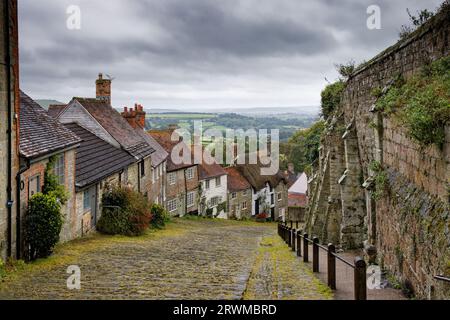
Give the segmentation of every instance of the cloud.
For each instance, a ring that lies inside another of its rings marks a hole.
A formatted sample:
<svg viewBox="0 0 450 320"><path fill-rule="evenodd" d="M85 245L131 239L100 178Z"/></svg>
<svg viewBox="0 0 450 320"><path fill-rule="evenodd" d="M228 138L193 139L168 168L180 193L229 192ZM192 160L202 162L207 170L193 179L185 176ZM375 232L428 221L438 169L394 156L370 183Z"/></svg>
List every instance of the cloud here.
<svg viewBox="0 0 450 320"><path fill-rule="evenodd" d="M307 106L320 104L320 92L325 84L324 76L331 80L337 77L333 64L353 59L357 61L367 60L397 40L400 26L409 20L405 9L436 8L440 1L401 0L397 1L322 0L312 1L282 0L133 0L111 0L107 2L100 0L21 0L19 4L20 33L21 87L34 98L51 98L67 101L73 96L94 96L94 82L98 72L108 73L116 78L113 85L113 104L118 107L132 104L138 101L148 108L169 107L200 108L216 107ZM378 4L382 10L382 30L371 31L366 28L366 8L372 4ZM74 4L79 5L81 12L81 30L66 29L67 7Z"/></svg>

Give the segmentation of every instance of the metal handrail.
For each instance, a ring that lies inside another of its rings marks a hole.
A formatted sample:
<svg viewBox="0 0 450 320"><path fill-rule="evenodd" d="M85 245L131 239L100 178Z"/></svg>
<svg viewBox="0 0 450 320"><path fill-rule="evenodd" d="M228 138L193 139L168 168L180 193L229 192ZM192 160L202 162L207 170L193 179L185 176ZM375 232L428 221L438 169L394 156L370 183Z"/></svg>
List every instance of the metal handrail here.
<svg viewBox="0 0 450 320"><path fill-rule="evenodd" d="M436 280L444 281L445 282L449 282L450 284L450 278L446 277L442 275L439 275L434 277Z"/></svg>

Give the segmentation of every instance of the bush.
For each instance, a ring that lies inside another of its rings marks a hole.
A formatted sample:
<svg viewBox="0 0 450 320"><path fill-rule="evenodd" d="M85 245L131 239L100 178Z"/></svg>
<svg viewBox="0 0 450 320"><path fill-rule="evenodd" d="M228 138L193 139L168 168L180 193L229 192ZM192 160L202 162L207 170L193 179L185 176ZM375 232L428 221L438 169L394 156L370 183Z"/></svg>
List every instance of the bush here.
<svg viewBox="0 0 450 320"><path fill-rule="evenodd" d="M120 234L120 235L135 236L141 235L149 228L152 217L150 204L146 198L139 193L127 188L121 187L114 187L114 188L102 195L102 215L97 224L97 228L100 232L113 235Z"/></svg>
<svg viewBox="0 0 450 320"><path fill-rule="evenodd" d="M38 193L31 198L28 205L28 209L25 221L25 239L29 249L29 259L33 260L47 257L51 254L54 247L58 242L63 223L63 219L60 211L61 209L61 205L55 196L51 194L46 194Z"/></svg>
<svg viewBox="0 0 450 320"><path fill-rule="evenodd" d="M336 109L340 106L342 94L345 88L345 84L343 81L339 81L329 85L322 91L321 96L321 103L322 115L324 119L328 119Z"/></svg>
<svg viewBox="0 0 450 320"><path fill-rule="evenodd" d="M163 228L165 225L169 220L169 215L168 213L163 206L155 204L153 204L151 208L152 220L152 226L156 228Z"/></svg>

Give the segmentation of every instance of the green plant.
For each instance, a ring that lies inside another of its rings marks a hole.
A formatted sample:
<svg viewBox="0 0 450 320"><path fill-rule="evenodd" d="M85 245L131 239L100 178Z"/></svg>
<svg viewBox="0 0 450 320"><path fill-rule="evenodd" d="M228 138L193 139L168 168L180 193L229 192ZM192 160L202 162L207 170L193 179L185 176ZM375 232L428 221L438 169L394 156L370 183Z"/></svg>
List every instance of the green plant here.
<svg viewBox="0 0 450 320"><path fill-rule="evenodd" d="M341 105L342 95L345 88L345 83L341 80L329 85L322 91L321 96L321 112L324 119L328 119L337 108Z"/></svg>
<svg viewBox="0 0 450 320"><path fill-rule="evenodd" d="M225 201L223 202L219 204L218 203L217 209L217 213L219 213L223 211L226 212L227 210L227 202Z"/></svg>
<svg viewBox="0 0 450 320"><path fill-rule="evenodd" d="M149 228L152 218L150 202L140 193L125 187L118 186L120 187L114 187L103 194L102 199L102 215L97 225L97 229L101 232L107 234L118 234L130 236L136 236L141 235Z"/></svg>
<svg viewBox="0 0 450 320"><path fill-rule="evenodd" d="M378 200L384 195L388 182L388 178L387 174L384 170L380 162L376 161L373 161L369 166L370 170L374 173L374 178L375 188L373 192L372 191L372 196L374 200Z"/></svg>
<svg viewBox="0 0 450 320"><path fill-rule="evenodd" d="M56 156L50 157L45 170L44 174L44 178L43 193L46 194L51 194L55 196L60 202L63 206L67 202L69 197L67 192L63 186L59 184L58 177L53 173L54 167L56 160Z"/></svg>
<svg viewBox="0 0 450 320"><path fill-rule="evenodd" d="M28 209L25 221L25 236L26 242L29 248L29 254L28 258L31 260L48 257L59 240L59 236L63 225L63 219L60 210L61 210L61 206L55 195L38 193L31 198L28 205Z"/></svg>
<svg viewBox="0 0 450 320"><path fill-rule="evenodd" d="M351 60L344 64L335 64L335 67L336 69L339 73L344 81L345 81L352 75L356 68L356 64L354 60Z"/></svg>
<svg viewBox="0 0 450 320"><path fill-rule="evenodd" d="M6 268L5 264L1 258L0 259L0 281L6 274Z"/></svg>
<svg viewBox="0 0 450 320"><path fill-rule="evenodd" d="M445 126L450 122L450 57L445 57L429 65L424 67L422 72L406 81L399 82L394 86L382 97L377 102L377 110L384 112L386 114L394 114L407 129L410 137L423 146L434 144L440 148L442 148L445 142Z"/></svg>
<svg viewBox="0 0 450 320"><path fill-rule="evenodd" d="M161 205L153 204L151 208L152 219L151 223L154 228L163 228L169 220L169 215L165 208Z"/></svg>

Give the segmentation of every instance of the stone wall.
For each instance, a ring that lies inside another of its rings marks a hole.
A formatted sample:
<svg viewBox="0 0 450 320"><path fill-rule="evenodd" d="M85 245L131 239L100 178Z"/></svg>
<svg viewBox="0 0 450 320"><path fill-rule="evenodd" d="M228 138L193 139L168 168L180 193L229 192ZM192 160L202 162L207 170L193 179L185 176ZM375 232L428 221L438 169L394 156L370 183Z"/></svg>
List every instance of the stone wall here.
<svg viewBox="0 0 450 320"><path fill-rule="evenodd" d="M374 107L377 98L373 94L373 89L380 88L385 92L398 76L408 78L422 70L423 66L442 57L448 56L450 52L450 8L447 7L408 38L389 48L357 70L348 81L343 96L342 106L327 123L327 133L323 136L320 164L311 185L313 192L307 216L309 231L320 235L324 242L332 240L345 248L376 246L378 253L378 262L395 276L419 298L437 298L450 297L449 288L434 279L435 275L445 274L450 276L450 224L449 201L450 173L450 127L446 128L446 142L442 150L434 146L422 147L409 137L405 129L392 118L376 111ZM379 163L387 179L384 193L376 201L373 195L373 181L376 175L371 168L373 163Z"/></svg>

